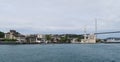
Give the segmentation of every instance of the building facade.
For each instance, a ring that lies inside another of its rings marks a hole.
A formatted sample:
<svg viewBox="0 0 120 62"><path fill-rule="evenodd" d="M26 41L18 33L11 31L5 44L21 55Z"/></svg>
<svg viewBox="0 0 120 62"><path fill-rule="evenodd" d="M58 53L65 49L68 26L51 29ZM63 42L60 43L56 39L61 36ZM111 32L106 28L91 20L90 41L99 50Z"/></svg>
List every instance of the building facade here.
<svg viewBox="0 0 120 62"><path fill-rule="evenodd" d="M94 34L90 34L88 35L84 35L84 39L81 40L81 43L96 43L96 35Z"/></svg>
<svg viewBox="0 0 120 62"><path fill-rule="evenodd" d="M8 39L13 39L18 41L16 42L25 42L25 36L21 34L20 33L15 31L16 30L10 30L10 32L5 33L5 37L3 38Z"/></svg>

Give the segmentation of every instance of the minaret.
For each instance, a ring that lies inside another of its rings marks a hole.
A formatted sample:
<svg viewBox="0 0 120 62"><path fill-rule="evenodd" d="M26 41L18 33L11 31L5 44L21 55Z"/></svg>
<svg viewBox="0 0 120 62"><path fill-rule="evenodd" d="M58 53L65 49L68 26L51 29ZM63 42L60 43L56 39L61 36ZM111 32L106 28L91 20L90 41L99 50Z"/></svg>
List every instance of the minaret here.
<svg viewBox="0 0 120 62"><path fill-rule="evenodd" d="M95 19L95 33L97 33L97 19ZM95 41L97 41L97 35L95 34L94 33L95 37Z"/></svg>
<svg viewBox="0 0 120 62"><path fill-rule="evenodd" d="M86 27L85 25L84 30L84 42L86 42L87 38Z"/></svg>
<svg viewBox="0 0 120 62"><path fill-rule="evenodd" d="M95 19L95 33L97 33L97 19Z"/></svg>

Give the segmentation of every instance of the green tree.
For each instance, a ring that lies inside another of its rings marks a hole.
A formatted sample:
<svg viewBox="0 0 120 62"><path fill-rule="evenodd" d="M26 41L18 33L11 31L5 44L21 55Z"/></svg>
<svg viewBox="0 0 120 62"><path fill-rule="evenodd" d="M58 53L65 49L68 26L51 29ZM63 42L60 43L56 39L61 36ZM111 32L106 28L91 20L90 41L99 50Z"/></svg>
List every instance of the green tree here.
<svg viewBox="0 0 120 62"><path fill-rule="evenodd" d="M84 36L82 35L78 35L77 40L78 41L82 41L80 40L84 38Z"/></svg>
<svg viewBox="0 0 120 62"><path fill-rule="evenodd" d="M3 39L3 41L7 41L5 42L10 41L12 42L17 41L17 39Z"/></svg>
<svg viewBox="0 0 120 62"><path fill-rule="evenodd" d="M68 35L65 36L60 38L60 43L70 43L70 39L69 39Z"/></svg>
<svg viewBox="0 0 120 62"><path fill-rule="evenodd" d="M103 41L100 39L96 39L97 44L98 43L101 43Z"/></svg>
<svg viewBox="0 0 120 62"><path fill-rule="evenodd" d="M51 39L51 35L46 35L46 40L50 41Z"/></svg>
<svg viewBox="0 0 120 62"><path fill-rule="evenodd" d="M4 38L4 34L5 35L3 31L2 33L0 30L0 38Z"/></svg>

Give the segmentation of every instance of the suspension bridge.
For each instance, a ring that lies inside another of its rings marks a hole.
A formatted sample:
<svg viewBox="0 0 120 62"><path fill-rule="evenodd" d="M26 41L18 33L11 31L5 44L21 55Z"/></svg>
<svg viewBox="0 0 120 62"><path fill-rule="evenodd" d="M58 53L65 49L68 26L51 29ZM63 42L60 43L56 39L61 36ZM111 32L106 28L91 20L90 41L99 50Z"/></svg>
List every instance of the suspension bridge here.
<svg viewBox="0 0 120 62"><path fill-rule="evenodd" d="M105 32L93 33L97 35L98 34L109 34L116 33L120 33L120 31L115 31L111 32Z"/></svg>

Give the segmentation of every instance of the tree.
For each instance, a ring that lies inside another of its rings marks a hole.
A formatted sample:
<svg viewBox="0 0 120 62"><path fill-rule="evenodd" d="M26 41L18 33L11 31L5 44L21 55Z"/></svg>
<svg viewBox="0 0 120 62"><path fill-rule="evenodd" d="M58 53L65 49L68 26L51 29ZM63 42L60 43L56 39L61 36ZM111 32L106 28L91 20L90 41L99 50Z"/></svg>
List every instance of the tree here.
<svg viewBox="0 0 120 62"><path fill-rule="evenodd" d="M84 39L84 36L82 35L78 35L77 40L77 41L81 42L81 39Z"/></svg>
<svg viewBox="0 0 120 62"><path fill-rule="evenodd" d="M0 30L0 38L4 38L4 34L5 35L3 31L2 33Z"/></svg>
<svg viewBox="0 0 120 62"><path fill-rule="evenodd" d="M70 40L68 36L66 34L65 36L60 38L60 43L70 43Z"/></svg>
<svg viewBox="0 0 120 62"><path fill-rule="evenodd" d="M96 39L97 44L98 43L101 43L103 41L100 39Z"/></svg>
<svg viewBox="0 0 120 62"><path fill-rule="evenodd" d="M50 41L51 40L51 36L50 35L46 35L46 40Z"/></svg>

